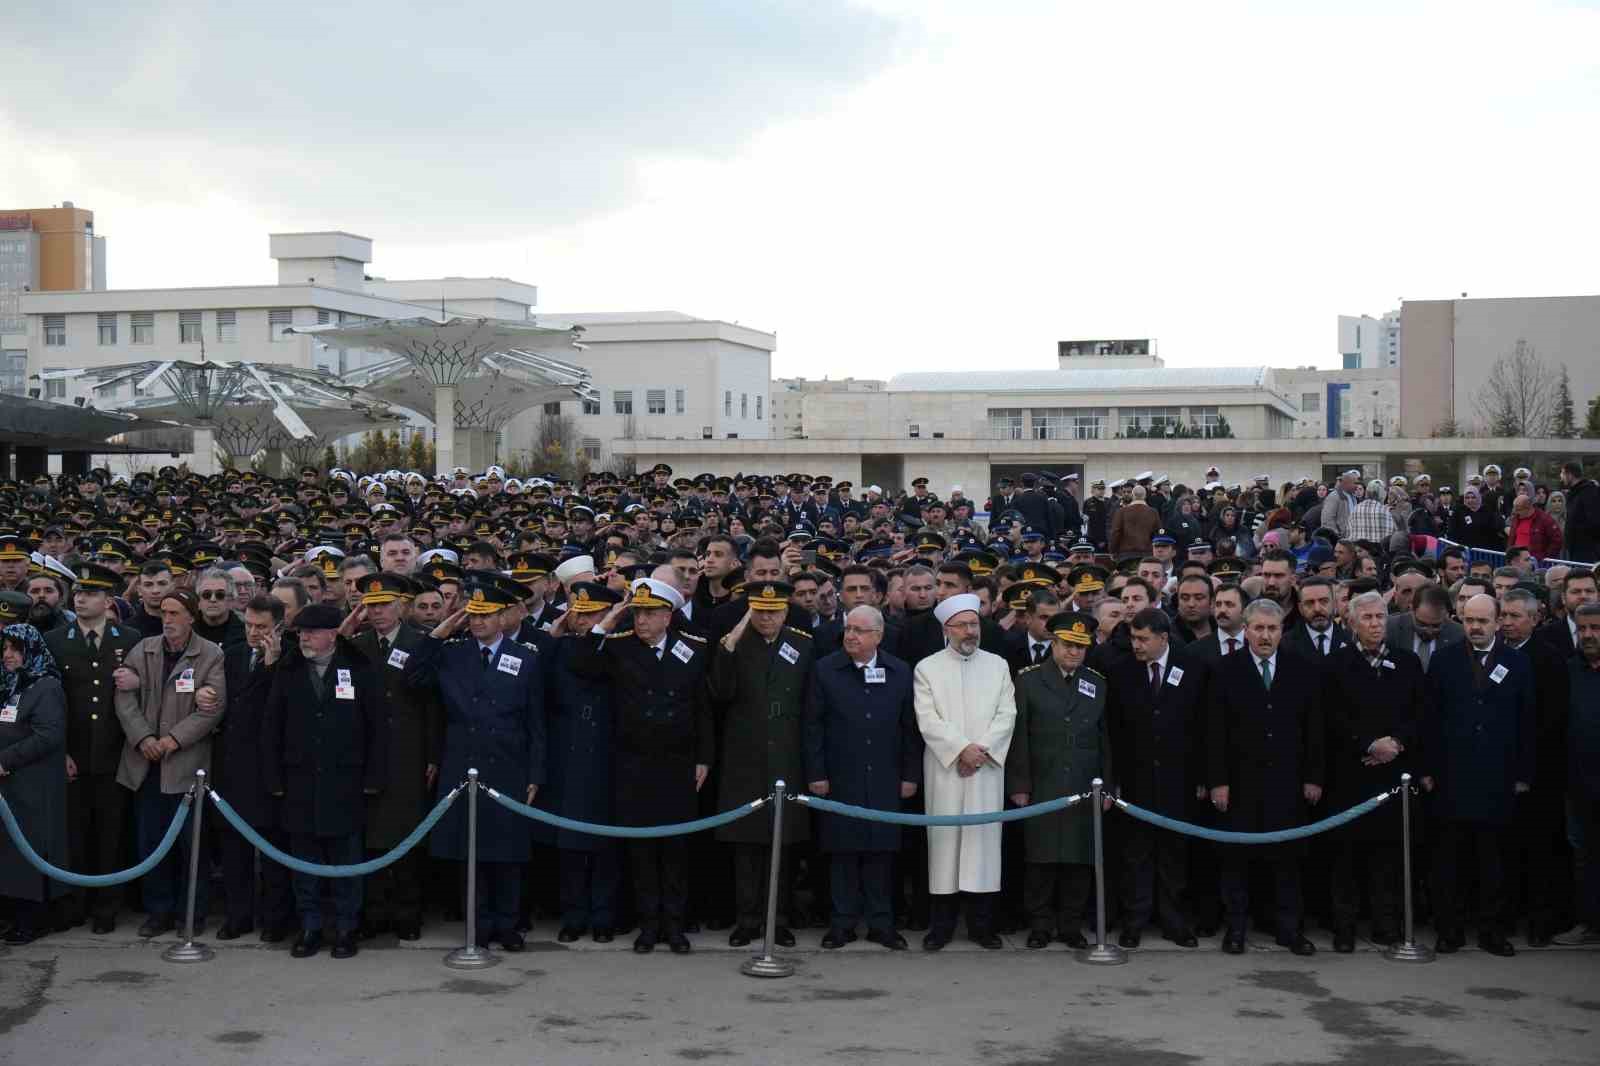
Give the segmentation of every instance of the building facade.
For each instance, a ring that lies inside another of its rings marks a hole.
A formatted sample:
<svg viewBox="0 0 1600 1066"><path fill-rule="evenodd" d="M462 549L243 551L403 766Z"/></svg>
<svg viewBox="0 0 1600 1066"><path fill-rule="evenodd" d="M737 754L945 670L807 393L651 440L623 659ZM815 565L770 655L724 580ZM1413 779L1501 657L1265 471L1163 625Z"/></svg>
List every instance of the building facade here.
<svg viewBox="0 0 1600 1066"><path fill-rule="evenodd" d="M861 393L882 391L885 385L883 380L850 378L836 379L809 379L801 377L774 379L771 388L772 422L773 436L789 439L802 439L808 436L803 413L805 396L817 393Z"/></svg>
<svg viewBox="0 0 1600 1066"><path fill-rule="evenodd" d="M21 304L24 293L78 289L103 290L106 285L106 239L95 234L93 213L66 201L57 208L0 210L0 392L22 396L27 386L27 328Z"/></svg>
<svg viewBox="0 0 1600 1066"><path fill-rule="evenodd" d="M1274 370L1277 382L1299 409L1294 436L1300 438L1393 438L1399 436L1399 368L1336 370L1302 367Z"/></svg>

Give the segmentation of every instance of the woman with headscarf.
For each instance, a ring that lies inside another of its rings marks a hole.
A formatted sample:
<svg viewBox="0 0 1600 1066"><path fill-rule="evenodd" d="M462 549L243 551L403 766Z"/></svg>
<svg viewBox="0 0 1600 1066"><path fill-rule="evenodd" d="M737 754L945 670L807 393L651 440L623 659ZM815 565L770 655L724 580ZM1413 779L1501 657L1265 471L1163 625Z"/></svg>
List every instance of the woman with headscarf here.
<svg viewBox="0 0 1600 1066"><path fill-rule="evenodd" d="M35 626L15 623L0 631L3 648L0 677L0 790L30 845L48 862L65 868L68 861L68 830L66 812L66 705L59 669ZM45 877L24 859L7 834L0 834L0 896L7 897L14 905L13 926L4 939L7 944L26 944L49 931L49 902L66 894L68 886Z"/></svg>

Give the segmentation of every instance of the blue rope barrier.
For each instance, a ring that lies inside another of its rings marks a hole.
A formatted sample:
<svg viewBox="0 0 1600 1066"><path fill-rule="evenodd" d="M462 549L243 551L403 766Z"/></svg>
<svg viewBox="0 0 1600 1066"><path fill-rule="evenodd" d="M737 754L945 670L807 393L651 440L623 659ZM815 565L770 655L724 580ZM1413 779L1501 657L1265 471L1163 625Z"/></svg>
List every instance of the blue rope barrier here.
<svg viewBox="0 0 1600 1066"><path fill-rule="evenodd" d="M1353 821L1372 811L1392 797L1393 792L1384 792L1342 812L1317 822L1284 830L1264 832L1242 832L1215 830L1174 819L1120 800L1115 805L1125 813L1149 824L1183 834L1222 843L1243 844L1272 844L1293 841L1326 832Z"/></svg>
<svg viewBox="0 0 1600 1066"><path fill-rule="evenodd" d="M3 795L0 795L0 819L23 858L38 871L51 879L81 888L104 888L128 882L143 876L155 868L175 846L192 804L192 795L185 795L164 836L153 852L137 865L121 871L97 875L77 874L52 865L35 851L24 835Z"/></svg>
<svg viewBox="0 0 1600 1066"><path fill-rule="evenodd" d="M794 797L798 802L815 809L843 816L902 825L934 827L956 827L1022 820L1063 810L1091 797L1093 793L1081 793L1010 810L953 815L920 815L894 811L888 811L845 804L803 793Z"/></svg>
<svg viewBox="0 0 1600 1066"><path fill-rule="evenodd" d="M521 816L560 828L598 836L638 839L658 838L689 834L725 825L754 813L769 802L764 797L725 812L693 821L652 827L634 827L603 825L570 819L526 805L500 793L493 788L483 787L489 797L503 807Z"/></svg>
<svg viewBox="0 0 1600 1066"><path fill-rule="evenodd" d="M214 790L210 792L211 801L222 816L253 846L260 850L264 856L293 871L313 876L334 878L361 877L378 871L396 862L422 841L444 815L463 788L459 786L441 798L435 807L409 835L387 853L362 863L326 865L308 862L284 852L270 843L233 810L223 797Z"/></svg>

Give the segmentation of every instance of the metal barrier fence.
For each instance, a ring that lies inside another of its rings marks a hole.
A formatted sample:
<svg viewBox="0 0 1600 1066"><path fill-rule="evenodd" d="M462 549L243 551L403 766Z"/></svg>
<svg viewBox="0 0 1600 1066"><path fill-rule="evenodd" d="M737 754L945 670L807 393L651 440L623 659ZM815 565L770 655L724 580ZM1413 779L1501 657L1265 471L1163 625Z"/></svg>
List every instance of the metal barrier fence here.
<svg viewBox="0 0 1600 1066"><path fill-rule="evenodd" d="M1435 559L1449 548L1459 548L1466 554L1469 567L1474 563L1487 562L1497 568L1505 564L1506 552L1472 547L1440 537L1436 539ZM1543 571L1559 565L1589 569L1596 564L1551 557L1543 559L1535 559L1536 570Z"/></svg>
<svg viewBox="0 0 1600 1066"><path fill-rule="evenodd" d="M443 964L455 969L479 969L497 964L500 958L476 943L477 794L486 790L491 800L519 816L590 835L635 839L684 835L715 828L751 815L770 803L773 808L772 849L762 952L740 966L744 974L764 978L787 977L794 972L793 962L773 956L785 803L791 800L832 816L927 828L945 828L1009 822L1063 812L1087 800L1091 802L1096 900L1095 944L1076 955L1090 964L1125 964L1127 952L1107 941L1103 833L1103 813L1108 806L1164 830L1231 845L1266 845L1301 839L1329 831L1367 815L1398 794L1402 803L1404 940L1384 952L1395 961L1428 962L1434 953L1414 941L1411 846L1411 774L1401 774L1401 785L1318 822L1282 830L1254 833L1219 831L1168 817L1117 798L1107 805L1102 779L1093 779L1092 790L1010 810L950 815L921 815L849 805L806 794L788 795L783 779L776 780L772 794L716 815L684 823L645 827L603 825L570 819L526 805L480 783L477 769L470 769L466 780L446 794L416 828L390 852L361 864L327 865L303 861L274 846L238 815L222 796L209 787L202 769L158 847L138 865L114 874L80 875L49 864L30 846L4 797L0 794L0 819L24 859L49 878L84 887L102 887L133 880L151 870L171 852L193 805L184 938L162 953L165 960L183 963L213 959L213 949L195 942L195 909L200 833L208 793L222 816L268 859L306 875L335 878L365 876L396 862L425 838L464 790L467 794L468 842L463 946L448 953Z"/></svg>

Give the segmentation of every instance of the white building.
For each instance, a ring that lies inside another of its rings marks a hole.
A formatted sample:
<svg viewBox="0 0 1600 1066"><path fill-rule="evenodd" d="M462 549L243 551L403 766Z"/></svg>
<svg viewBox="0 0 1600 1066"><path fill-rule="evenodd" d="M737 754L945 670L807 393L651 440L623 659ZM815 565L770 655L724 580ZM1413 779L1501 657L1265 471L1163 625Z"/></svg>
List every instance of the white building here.
<svg viewBox="0 0 1600 1066"><path fill-rule="evenodd" d="M1400 352L1400 320L1398 311L1392 311L1379 318L1367 315L1352 316L1338 315L1338 348L1342 368L1346 370L1371 369L1397 366Z"/></svg>
<svg viewBox="0 0 1600 1066"><path fill-rule="evenodd" d="M1324 370L1313 367L1274 370L1278 384L1299 409L1294 436L1298 438L1392 438L1399 435L1400 409L1400 380L1398 367Z"/></svg>
<svg viewBox="0 0 1600 1066"><path fill-rule="evenodd" d="M807 436L803 413L805 396L816 393L878 392L886 385L882 380L853 378L831 379L810 379L799 377L773 380L771 397L773 435L788 439L802 439Z"/></svg>

